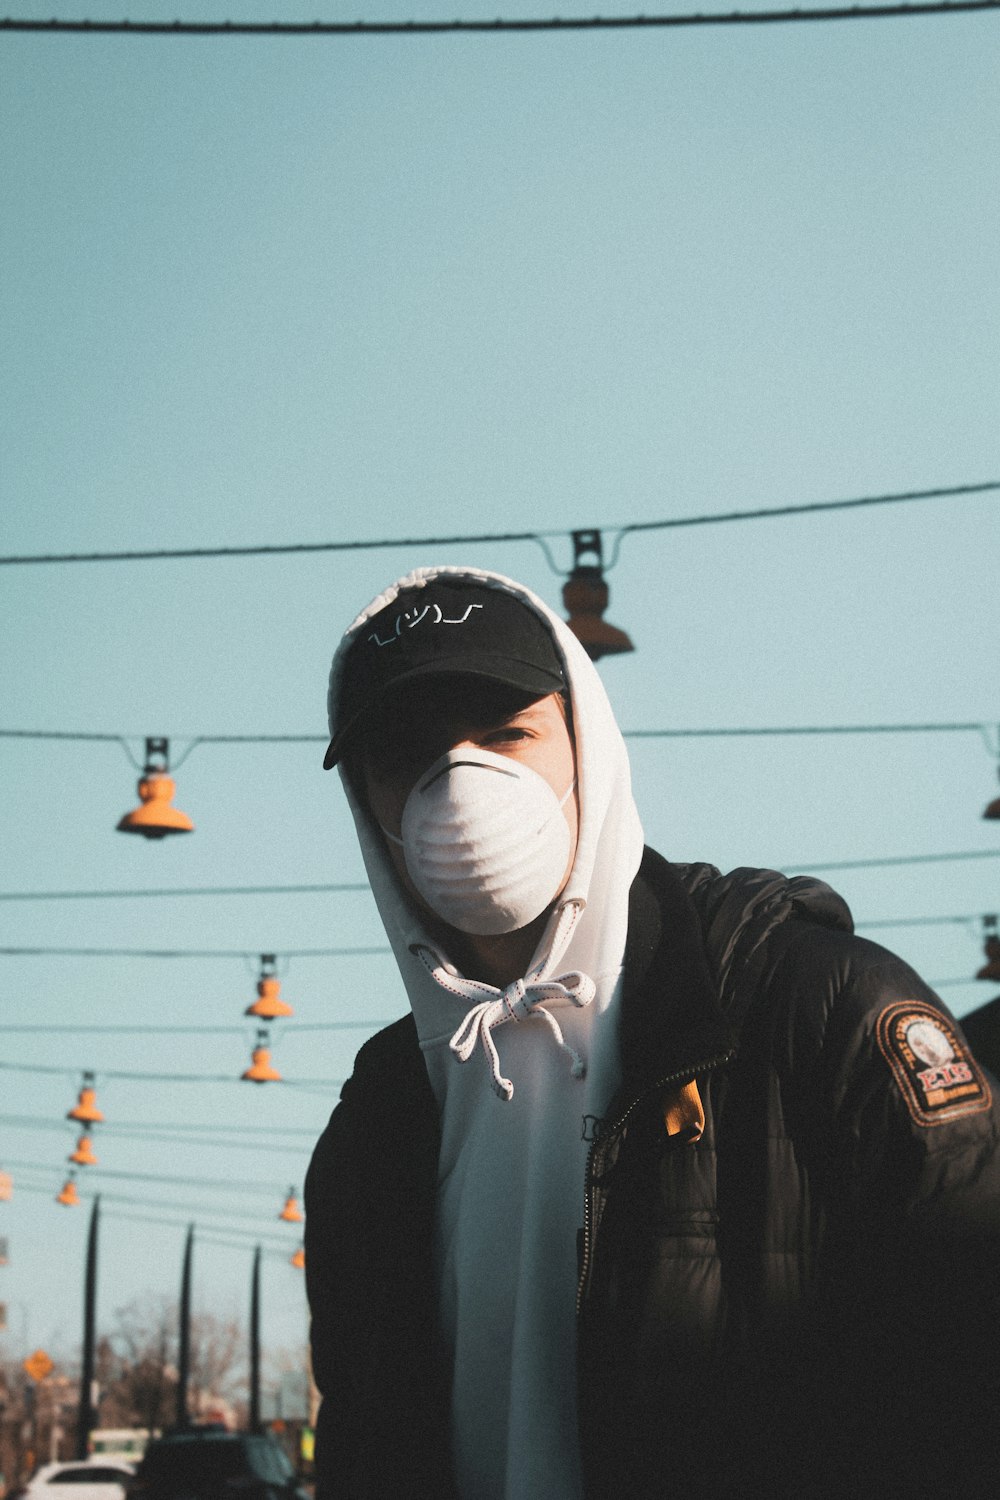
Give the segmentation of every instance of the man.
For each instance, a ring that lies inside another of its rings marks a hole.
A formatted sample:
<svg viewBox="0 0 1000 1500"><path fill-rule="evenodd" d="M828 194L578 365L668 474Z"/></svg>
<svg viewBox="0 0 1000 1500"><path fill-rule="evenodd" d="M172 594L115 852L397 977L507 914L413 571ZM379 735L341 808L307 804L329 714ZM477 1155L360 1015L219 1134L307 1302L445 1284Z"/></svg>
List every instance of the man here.
<svg viewBox="0 0 1000 1500"><path fill-rule="evenodd" d="M318 1497L458 1497L462 1500L596 1500L602 1497L910 1495L920 1485L985 1495L997 1395L997 1251L1000 1246L1000 1121L990 1085L940 1001L899 959L853 936L847 907L824 883L767 872L669 864L643 845L623 742L596 671L567 627L528 591L496 574L434 567L411 574L379 596L348 630L331 669L329 766L339 763L376 899L407 990L412 1014L366 1043L314 1156L306 1186L306 1253L315 1376L323 1396L317 1444Z"/></svg>

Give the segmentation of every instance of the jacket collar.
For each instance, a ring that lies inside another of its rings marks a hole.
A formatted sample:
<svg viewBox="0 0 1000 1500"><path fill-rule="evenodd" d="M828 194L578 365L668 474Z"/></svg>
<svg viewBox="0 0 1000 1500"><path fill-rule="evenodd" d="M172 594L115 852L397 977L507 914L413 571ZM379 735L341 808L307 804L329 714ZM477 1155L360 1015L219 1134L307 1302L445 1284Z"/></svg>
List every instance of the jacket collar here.
<svg viewBox="0 0 1000 1500"><path fill-rule="evenodd" d="M737 1030L726 1018L721 1007L717 982L710 969L701 922L694 904L674 868L648 847L631 890L621 1018L622 1094L632 1098L666 1080L691 1076L735 1051Z"/></svg>

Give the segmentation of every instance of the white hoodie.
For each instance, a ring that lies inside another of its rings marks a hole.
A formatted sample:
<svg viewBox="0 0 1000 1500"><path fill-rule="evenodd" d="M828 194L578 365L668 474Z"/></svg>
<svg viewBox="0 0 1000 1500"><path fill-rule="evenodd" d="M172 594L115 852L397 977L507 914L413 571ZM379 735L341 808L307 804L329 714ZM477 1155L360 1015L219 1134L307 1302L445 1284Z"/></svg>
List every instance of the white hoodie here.
<svg viewBox="0 0 1000 1500"><path fill-rule="evenodd" d="M582 1009L568 997L543 1001L583 1068L574 1068L553 1029L538 1015L496 1026L492 1036L503 1074L514 1085L510 1099L498 1096L486 1047L476 1044L463 1063L450 1045L476 998L440 945L428 932L395 876L382 835L344 777L374 895L404 981L441 1118L436 1245L442 1334L454 1355L452 1438L456 1479L462 1500L580 1500L582 1489L577 1441L575 1354L576 1242L583 1215L584 1115L602 1116L618 1083L617 1007L627 926L628 893L642 854L642 831L632 797L626 749L596 669L568 627L536 595L500 575L469 568L434 567L416 570L387 589L352 623L333 661L329 698L331 735L337 727L338 683L345 653L358 629L403 591L452 575L508 591L538 613L553 634L569 686L576 752L580 821L575 862L525 977L528 984L569 979L572 970L592 980L594 999Z"/></svg>

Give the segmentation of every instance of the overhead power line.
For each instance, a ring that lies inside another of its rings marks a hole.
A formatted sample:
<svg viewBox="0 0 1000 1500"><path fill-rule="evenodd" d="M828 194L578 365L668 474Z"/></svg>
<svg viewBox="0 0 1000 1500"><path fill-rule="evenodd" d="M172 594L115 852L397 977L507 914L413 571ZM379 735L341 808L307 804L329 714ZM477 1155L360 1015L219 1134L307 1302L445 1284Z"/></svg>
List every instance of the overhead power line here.
<svg viewBox="0 0 1000 1500"><path fill-rule="evenodd" d="M189 1136L179 1135L168 1129L138 1131L101 1123L101 1138L109 1137L137 1140L141 1142L157 1142L174 1146L195 1146L201 1153L206 1149L242 1150L256 1153L292 1155L298 1156L311 1149L309 1141L299 1143L252 1139L220 1138L210 1133ZM74 1134L69 1128L70 1122L36 1117L0 1115L0 1121L7 1129L46 1130ZM316 1130L300 1132L315 1141Z"/></svg>
<svg viewBox="0 0 1000 1500"><path fill-rule="evenodd" d="M77 1024L67 1023L48 1025L29 1023L25 1024L4 1022L4 1033L32 1034L145 1035L184 1035L196 1036L219 1035L243 1035L254 1027L248 1017L246 1025L188 1026L177 1024L91 1024L87 1023ZM389 1019L375 1019L309 1023L295 1022L292 1034L297 1035L308 1032L371 1030L389 1025Z"/></svg>
<svg viewBox="0 0 1000 1500"><path fill-rule="evenodd" d="M89 552L0 556L0 565L14 565L211 558L258 555L271 555L489 544L530 541L540 544L552 563L545 539L566 535L564 531L550 530L407 538L391 538L333 542ZM608 567L614 566L621 538L632 533L760 519L802 515L898 503L981 494L1000 490L1000 480L974 484L795 505L703 514L601 528L607 532L617 532L618 541ZM970 8L999 8L1000 0L969 0Z"/></svg>
<svg viewBox="0 0 1000 1500"><path fill-rule="evenodd" d="M0 956L54 956L142 958L165 959L240 958L247 959L258 956L258 950L252 954L247 950L141 949L41 946L0 946ZM307 956L373 956L391 952L391 948L386 944L379 946L300 950L281 950L274 955L282 959Z"/></svg>
<svg viewBox="0 0 1000 1500"><path fill-rule="evenodd" d="M186 1230L194 1219L197 1244L250 1251L258 1243L262 1244L264 1257L270 1260L285 1259L294 1239L259 1228L245 1229L237 1225L229 1226L230 1212L220 1210L218 1214L201 1205L169 1202L132 1197L100 1190L102 1218L150 1224ZM47 1168L42 1182L26 1182L18 1178L18 1191L34 1195L51 1197L53 1169ZM168 1217L161 1214L131 1213L106 1205L123 1203L132 1206L162 1207L168 1214L172 1208L184 1217ZM91 1202L98 1193L90 1190L78 1179L81 1202ZM205 1217L217 1217L221 1214L227 1219L225 1233L214 1225L204 1223ZM259 1226L259 1216L239 1215L244 1218ZM243 1241L225 1236L246 1236Z"/></svg>
<svg viewBox="0 0 1000 1500"><path fill-rule="evenodd" d="M851 735L978 732L988 736L993 724L981 721L939 721L937 722L770 726L671 727L621 730L625 739ZM249 733L220 735L204 734L191 737L171 734L171 742L187 741L189 750L204 744L265 744L304 743L327 744L329 734L285 734ZM85 731L0 729L0 739L18 739L81 742L107 742L123 744L129 739L143 739L142 735Z"/></svg>
<svg viewBox="0 0 1000 1500"><path fill-rule="evenodd" d="M222 1141L226 1146L244 1142L258 1132L268 1141L276 1135L301 1136L315 1141L315 1130L310 1127L279 1125L256 1126L250 1125L227 1125L223 1123L168 1121L117 1121L101 1123L101 1136L112 1135L134 1136L166 1131L181 1137L188 1133L219 1137L230 1135L240 1139ZM56 1128L62 1131L70 1129L71 1122L53 1120L50 1116L32 1116L0 1114L0 1125L46 1128ZM251 1140L251 1146L258 1144Z"/></svg>
<svg viewBox="0 0 1000 1500"><path fill-rule="evenodd" d="M238 887L159 888L149 889L0 892L0 901L28 901L94 899L127 899L135 897L184 897L230 895L269 895L369 891L369 884L363 883L331 883ZM888 856L842 861L785 861L778 867L785 870L842 869L998 858L1000 850L975 850L899 856Z"/></svg>
<svg viewBox="0 0 1000 1500"><path fill-rule="evenodd" d="M83 899L120 899L165 897L232 896L370 891L368 882L351 883L325 883L278 886L160 888L117 889L95 891L0 892L0 901Z"/></svg>
<svg viewBox="0 0 1000 1500"><path fill-rule="evenodd" d="M963 852L951 852L904 856L894 856L837 861L785 862L779 868L786 870L822 870L868 868L995 858L1000 857L1000 850L979 850Z"/></svg>
<svg viewBox="0 0 1000 1500"><path fill-rule="evenodd" d="M146 958L151 959L198 958L251 958L257 955L242 950L148 949L48 946L0 946L0 956L45 956ZM943 924L964 924L981 922L986 913L881 919L855 925L871 927L915 926ZM367 947L336 947L327 949L277 950L274 955L278 960L306 956L368 956L389 954L392 950L388 944ZM5 1021L4 1030L33 1030L44 1031L105 1029L101 1027L65 1027L58 1025L18 1025ZM316 1028L348 1028L368 1024L367 1022L342 1021L316 1024ZM230 1027L203 1027L194 1029L210 1031L245 1029ZM148 1026L140 1029L158 1031L173 1029L156 1026Z"/></svg>
<svg viewBox="0 0 1000 1500"><path fill-rule="evenodd" d="M20 946L0 945L0 957L58 957L170 959L236 958L249 959L257 955L245 950L149 949L48 946ZM187 1026L144 1024L125 1028L114 1025L43 1023L15 1023L4 1021L4 1030L23 1032L102 1032L126 1029L133 1032L163 1033L188 1032L227 1034L246 1031L246 1026L227 1025L211 1026ZM985 913L882 919L855 924L872 928L950 924L965 925L982 922ZM336 947L327 949L279 950L274 956L280 959L321 956L346 957L388 955L393 951L388 944L363 947ZM316 1023L296 1023L295 1030L341 1030L361 1028L370 1025L388 1025L387 1021L342 1020ZM920 859L937 856L915 856Z"/></svg>
<svg viewBox="0 0 1000 1500"><path fill-rule="evenodd" d="M192 1216L198 1220L224 1219L227 1229L231 1219L238 1219L260 1226L261 1218L260 1213L243 1213L236 1209L229 1207L215 1209L211 1206L189 1200L143 1198L101 1189L99 1193L103 1210L105 1203L119 1203L142 1207L159 1207L167 1211L172 1210L186 1212L189 1221ZM24 1184L23 1190L37 1192L41 1190L38 1185ZM93 1197L93 1193L81 1192L81 1198ZM61 1168L55 1167L48 1170L53 1174L58 1174ZM252 1231L242 1231L234 1226L233 1233L249 1233ZM77 1183L79 1189L82 1185L78 1178Z"/></svg>
<svg viewBox="0 0 1000 1500"><path fill-rule="evenodd" d="M103 1080L112 1079L134 1081L149 1081L179 1083L246 1083L235 1074L211 1075L141 1072L100 1068L88 1070L100 1075ZM79 1065L65 1066L19 1063L0 1061L0 1070L11 1072L26 1072L53 1075L71 1075L80 1071ZM339 1088L344 1080L332 1080L313 1077L299 1080L282 1079L269 1081L268 1087L298 1088L318 1087L327 1088Z"/></svg>
<svg viewBox="0 0 1000 1500"><path fill-rule="evenodd" d="M252 1182L243 1177L237 1182L232 1177L224 1178L195 1177L183 1175L168 1175L108 1168L97 1165L88 1167L88 1180L98 1177L139 1182L150 1185L191 1186L210 1188L214 1191L267 1195L272 1198L280 1198L283 1191L283 1184ZM50 1170L49 1164L11 1159L4 1157L4 1168L45 1171Z"/></svg>
<svg viewBox="0 0 1000 1500"><path fill-rule="evenodd" d="M144 1213L133 1213L114 1207L104 1210L104 1196L102 1195L102 1216L113 1220L157 1225L186 1231L194 1218L197 1245L223 1248L249 1253L259 1246L264 1259L270 1262L281 1260L287 1263L292 1242L285 1236L276 1235L272 1238L258 1229L245 1229L235 1226L227 1234L212 1225L203 1226L201 1209L180 1217L174 1217Z"/></svg>
<svg viewBox="0 0 1000 1500"><path fill-rule="evenodd" d="M925 0L921 3L904 3L824 7L804 9L609 17L425 21L343 22L194 22L51 20L0 20L0 30L60 33L196 36L348 36L530 33L534 32L585 31L743 25L871 19L998 9L1000 0Z"/></svg>
<svg viewBox="0 0 1000 1500"><path fill-rule="evenodd" d="M980 732L987 736L991 726L984 722L958 722L785 726L635 729L622 731L623 737L629 739L789 736L856 735L883 734Z"/></svg>
<svg viewBox="0 0 1000 1500"><path fill-rule="evenodd" d="M859 928L874 929L884 929L898 927L941 925L959 925L966 926L983 921L983 914L971 914L967 915L958 915L881 919L859 922L854 925Z"/></svg>

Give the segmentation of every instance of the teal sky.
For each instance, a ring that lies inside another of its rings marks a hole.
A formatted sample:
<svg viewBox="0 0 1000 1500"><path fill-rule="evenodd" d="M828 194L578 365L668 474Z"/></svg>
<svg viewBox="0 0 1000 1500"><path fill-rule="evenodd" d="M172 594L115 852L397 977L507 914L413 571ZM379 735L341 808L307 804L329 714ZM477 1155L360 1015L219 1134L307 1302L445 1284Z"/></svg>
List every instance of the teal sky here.
<svg viewBox="0 0 1000 1500"><path fill-rule="evenodd" d="M988 14L856 23L521 36L283 39L0 36L0 424L4 555L545 531L564 570L573 528L624 524L998 480L999 19ZM672 858L817 871L845 893L859 923L942 916L974 921L870 931L920 969L960 1016L994 994L968 978L982 962L979 917L1000 907L995 859L827 872L829 862L998 848L981 808L997 792L997 498L985 496L625 536L611 582L609 618L629 631L638 649L601 667L623 729L965 721L990 726L992 748L979 734L632 741L633 779L649 842ZM89 1067L108 1121L236 1127L250 1149L168 1145L108 1131L95 1140L103 1169L242 1184L244 1192L92 1176L106 1203L99 1317L143 1294L176 1288L185 1224L197 1221L196 1303L245 1316L254 1231L277 1245L264 1264L265 1331L271 1349L292 1348L305 1336L303 1287L275 1218L368 1028L406 1004L388 957L290 959L282 983L297 1015L275 1036L274 1060L295 1087L141 1082L113 1071L238 1075L249 1059L255 954L383 941L366 894L0 902L0 946L233 949L251 959L153 960L1 956L0 1164L14 1164L15 1198L0 1208L11 1260L0 1272L11 1354L27 1343L73 1354L79 1336L86 1213L56 1207L71 1133L18 1120L61 1121ZM0 568L2 728L124 734L170 736L177 756L200 734L316 734L316 745L196 747L178 772L178 802L198 824L194 836L152 845L113 832L134 799L135 771L115 744L0 739L0 804L6 893L359 881L362 865L337 782L320 771L326 672L339 632L377 590L413 565L462 561L510 573L558 607L561 582L535 543L267 557ZM233 1026L221 1036L18 1032L16 1025ZM59 15L171 19L185 7L63 2ZM440 17L432 0L370 0L366 19ZM276 7L243 0L210 14L268 21ZM299 18L355 19L357 9L318 0ZM208 1245L228 1215L247 1247ZM53 4L18 0L10 14L50 16ZM523 0L503 15L540 14Z"/></svg>

